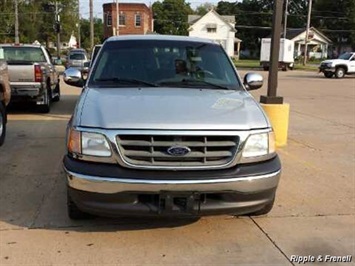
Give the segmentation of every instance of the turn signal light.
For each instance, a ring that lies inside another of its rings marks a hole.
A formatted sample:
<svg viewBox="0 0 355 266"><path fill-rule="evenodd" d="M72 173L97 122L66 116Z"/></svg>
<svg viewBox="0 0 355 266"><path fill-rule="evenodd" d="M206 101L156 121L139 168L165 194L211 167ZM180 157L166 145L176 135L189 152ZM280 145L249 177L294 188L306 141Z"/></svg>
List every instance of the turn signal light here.
<svg viewBox="0 0 355 266"><path fill-rule="evenodd" d="M68 141L68 150L70 153L74 153L81 154L81 134L80 132L73 129L70 129Z"/></svg>

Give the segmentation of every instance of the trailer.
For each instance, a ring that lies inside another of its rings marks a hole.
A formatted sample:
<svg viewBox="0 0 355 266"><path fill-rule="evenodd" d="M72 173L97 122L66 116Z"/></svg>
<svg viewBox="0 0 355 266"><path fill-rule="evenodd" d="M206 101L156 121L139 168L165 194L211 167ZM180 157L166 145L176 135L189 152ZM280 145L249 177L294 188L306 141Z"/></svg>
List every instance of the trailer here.
<svg viewBox="0 0 355 266"><path fill-rule="evenodd" d="M283 71L287 71L289 69L293 70L294 64L294 41L282 38L283 39L280 39L279 62L279 66ZM265 71L269 70L270 60L271 38L263 38L261 41L260 61L260 65Z"/></svg>

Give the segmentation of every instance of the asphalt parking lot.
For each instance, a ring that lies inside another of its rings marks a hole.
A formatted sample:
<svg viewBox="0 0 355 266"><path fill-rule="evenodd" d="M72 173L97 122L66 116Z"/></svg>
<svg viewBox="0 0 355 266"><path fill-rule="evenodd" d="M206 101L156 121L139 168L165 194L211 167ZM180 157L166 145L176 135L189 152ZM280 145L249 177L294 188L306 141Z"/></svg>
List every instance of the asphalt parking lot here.
<svg viewBox="0 0 355 266"><path fill-rule="evenodd" d="M65 151L65 128L81 89L62 85L62 100L54 105L50 114L40 114L25 110L14 109L10 111L6 143L0 149L0 265L27 265L154 265L158 264L199 265L296 265L302 260L316 261L321 265L335 265L331 260L336 258L326 256L352 256L352 263L339 262L338 266L355 264L355 77L351 76L341 79L327 79L315 72L291 71L279 73L278 95L284 96L284 101L290 104L290 119L288 145L278 151L283 165L283 171L274 208L269 215L262 217L245 217L217 216L191 220L129 219L114 219L98 218L86 221L75 222L68 219L66 213L65 181L60 162ZM266 94L266 84L262 89L252 93L257 98ZM264 76L267 84L267 72L261 72Z"/></svg>

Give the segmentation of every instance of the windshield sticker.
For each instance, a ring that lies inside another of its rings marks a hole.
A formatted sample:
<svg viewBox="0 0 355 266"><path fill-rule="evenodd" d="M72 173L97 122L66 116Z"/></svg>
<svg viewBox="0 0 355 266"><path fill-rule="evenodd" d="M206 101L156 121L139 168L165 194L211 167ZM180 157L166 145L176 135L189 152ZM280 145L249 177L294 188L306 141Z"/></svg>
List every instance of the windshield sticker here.
<svg viewBox="0 0 355 266"><path fill-rule="evenodd" d="M217 109L235 109L240 107L243 105L243 101L237 99L231 98L220 98L213 104L212 108Z"/></svg>

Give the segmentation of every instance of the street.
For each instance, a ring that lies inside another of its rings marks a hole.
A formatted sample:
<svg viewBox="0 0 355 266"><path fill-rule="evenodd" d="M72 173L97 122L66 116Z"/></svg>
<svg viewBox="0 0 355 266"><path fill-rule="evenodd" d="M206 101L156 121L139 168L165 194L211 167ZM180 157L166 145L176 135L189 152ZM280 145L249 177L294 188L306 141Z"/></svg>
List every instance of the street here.
<svg viewBox="0 0 355 266"><path fill-rule="evenodd" d="M62 97L60 102L54 103L49 114L36 113L28 109L10 109L6 142L0 149L0 265L145 265L167 264L190 265L242 265L298 265L297 261L305 259L318 261L322 265L334 264L327 256L352 256L352 263L338 263L345 266L355 262L355 76L347 76L342 79L328 79L314 72L294 71L283 72L279 71L278 95L283 96L285 102L290 104L290 119L288 145L278 150L283 166L283 170L274 208L266 217L242 217L222 216L204 217L200 219L137 219L125 218L119 219L97 218L85 221L72 221L67 218L65 180L61 161L65 151L65 129L81 89L68 86L61 82ZM267 72L260 72L264 77L264 87L251 93L258 99L267 92ZM246 71L240 71L242 78Z"/></svg>

